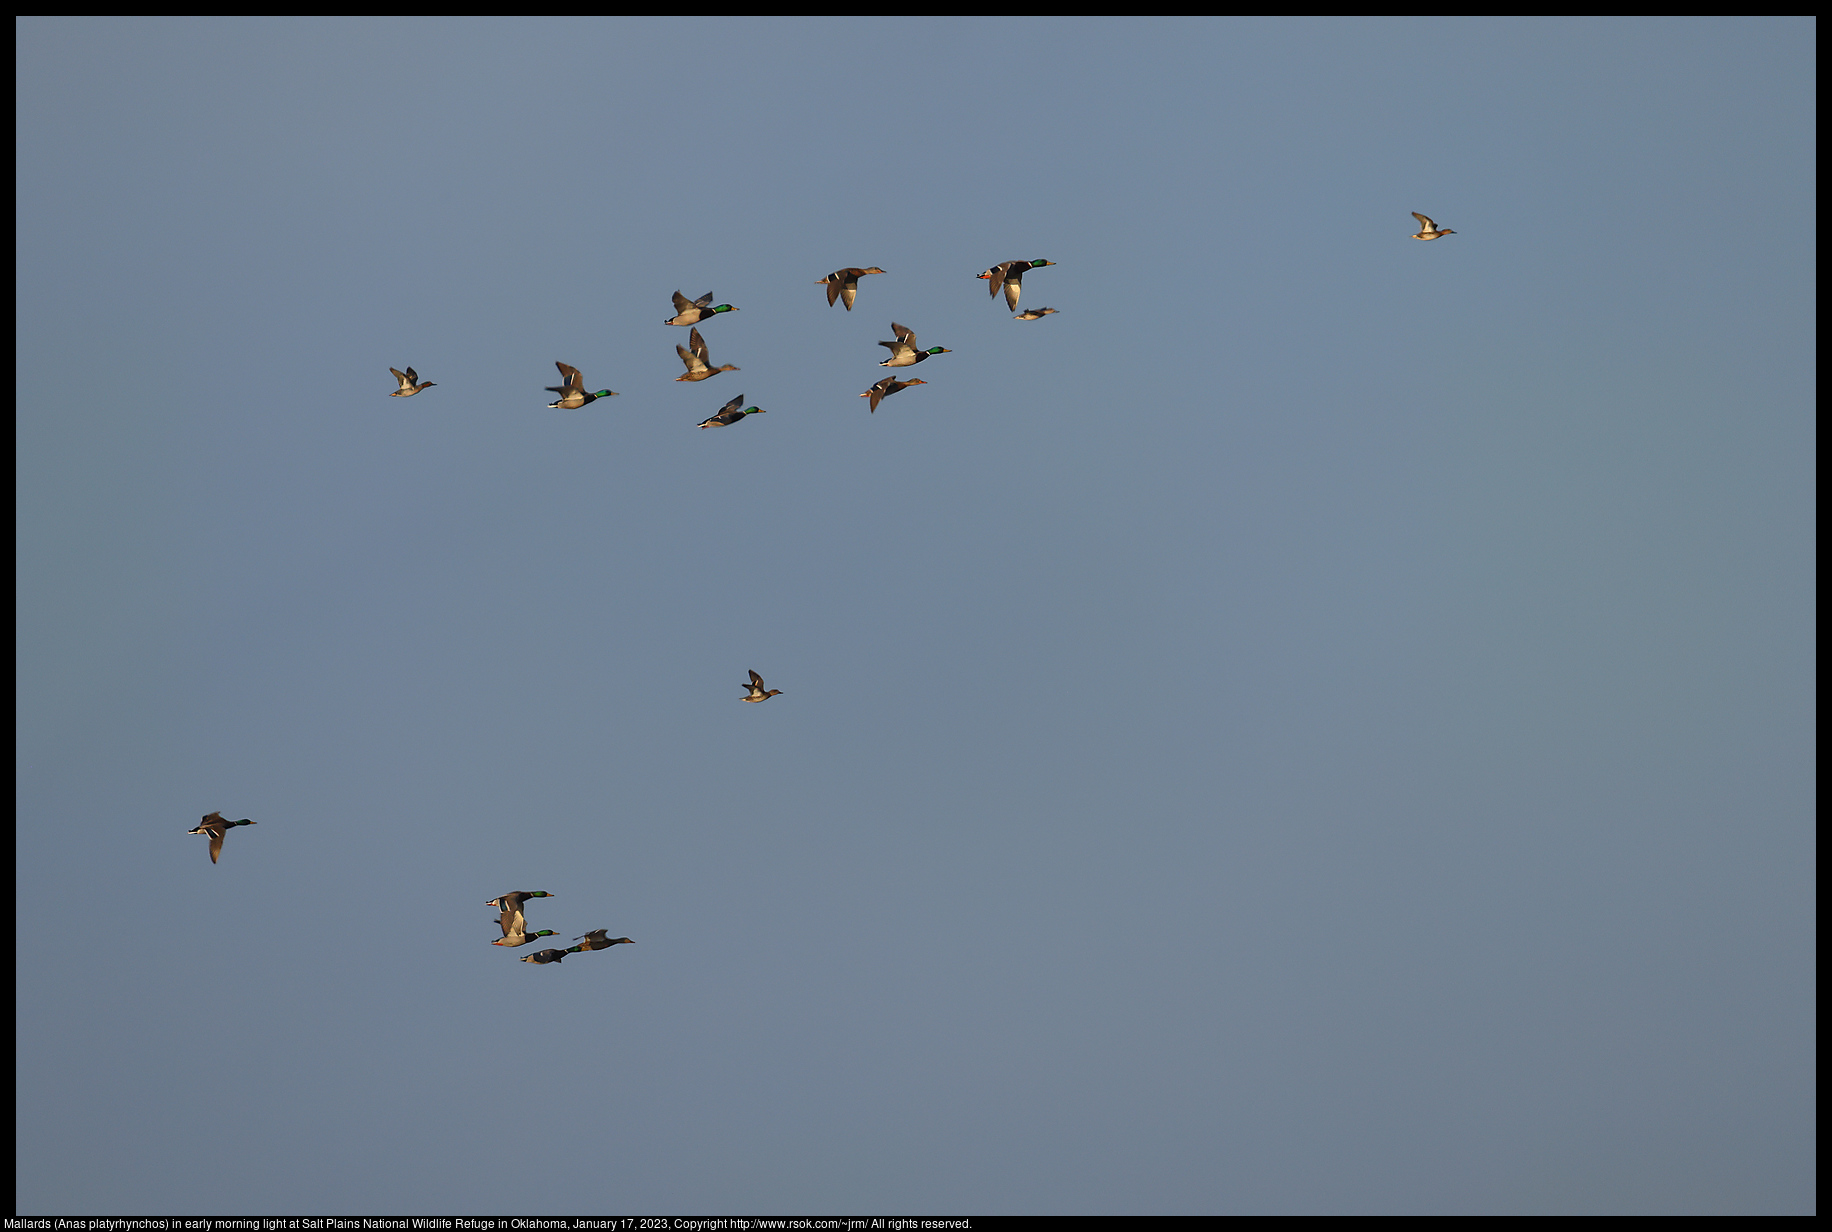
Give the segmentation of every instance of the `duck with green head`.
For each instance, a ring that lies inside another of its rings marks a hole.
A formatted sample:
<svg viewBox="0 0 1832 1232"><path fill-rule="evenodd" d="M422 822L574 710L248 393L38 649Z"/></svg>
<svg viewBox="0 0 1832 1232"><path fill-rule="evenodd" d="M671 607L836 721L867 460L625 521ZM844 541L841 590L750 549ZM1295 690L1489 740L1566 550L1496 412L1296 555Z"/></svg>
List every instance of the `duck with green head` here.
<svg viewBox="0 0 1832 1232"><path fill-rule="evenodd" d="M505 937L526 932L523 904L529 899L555 896L543 891L533 892L513 892L488 901L485 905L499 908L499 924Z"/></svg>
<svg viewBox="0 0 1832 1232"><path fill-rule="evenodd" d="M556 367L562 376L564 383L562 387L546 387L548 391L559 393L561 397L547 406L556 409L579 409L600 398L618 395L613 391L608 389L592 392L585 391L582 375L579 370L567 364L556 361Z"/></svg>
<svg viewBox="0 0 1832 1232"><path fill-rule="evenodd" d="M708 308L714 295L710 292L693 301L689 301L677 290L672 297L676 313L675 317L664 320L665 324L679 326L693 326L708 320L718 314L738 310L730 304L723 304Z"/></svg>
<svg viewBox="0 0 1832 1232"><path fill-rule="evenodd" d="M583 947L575 946L563 950L548 948L531 955L522 957L520 961L539 964L557 963L562 961L566 954L582 952Z"/></svg>
<svg viewBox="0 0 1832 1232"><path fill-rule="evenodd" d="M210 837L209 850L210 859L213 864L217 863L227 830L239 826L258 824L249 819L227 820L217 811L203 817L199 826L186 832L190 834L206 834Z"/></svg>
<svg viewBox="0 0 1832 1232"><path fill-rule="evenodd" d="M1002 287L1010 310L1015 311L1019 302L1022 275L1031 269L1049 266L1057 263L1039 259L1031 261L1009 261L993 267L981 273L978 278L989 280L989 292L996 297Z"/></svg>
<svg viewBox="0 0 1832 1232"><path fill-rule="evenodd" d="M500 939L492 941L492 945L511 948L517 947L542 937L557 935L553 930L540 930L532 933L523 932L507 933Z"/></svg>
<svg viewBox="0 0 1832 1232"><path fill-rule="evenodd" d="M747 409L740 409L745 399L742 394L726 404L720 411L700 423L699 427L703 429L714 426L731 426L750 414L764 413L764 408L754 406Z"/></svg>
<svg viewBox="0 0 1832 1232"><path fill-rule="evenodd" d="M893 321L892 328L896 337L894 341L880 341L878 345L891 349L891 358L880 362L880 366L897 367L911 366L927 360L931 356L949 352L949 348L935 347L920 351L915 345L916 335L906 327Z"/></svg>

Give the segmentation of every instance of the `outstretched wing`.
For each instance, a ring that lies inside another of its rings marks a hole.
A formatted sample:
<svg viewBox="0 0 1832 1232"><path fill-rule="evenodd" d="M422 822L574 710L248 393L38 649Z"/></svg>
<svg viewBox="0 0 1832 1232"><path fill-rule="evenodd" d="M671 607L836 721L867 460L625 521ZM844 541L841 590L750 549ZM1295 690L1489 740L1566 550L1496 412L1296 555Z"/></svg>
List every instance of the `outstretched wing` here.
<svg viewBox="0 0 1832 1232"><path fill-rule="evenodd" d="M762 688L764 683L763 678L753 670L749 670L748 674L753 688Z"/></svg>
<svg viewBox="0 0 1832 1232"><path fill-rule="evenodd" d="M210 837L209 848L210 857L213 864L217 863L224 841L226 830L222 828L212 827L208 831Z"/></svg>
<svg viewBox="0 0 1832 1232"><path fill-rule="evenodd" d="M398 384L404 389L413 383L412 379L409 375L390 367L390 371L397 380Z"/></svg>
<svg viewBox="0 0 1832 1232"><path fill-rule="evenodd" d="M1419 221L1422 230L1429 231L1433 231L1437 230L1436 224L1428 217L1416 212L1412 212L1412 216Z"/></svg>
<svg viewBox="0 0 1832 1232"><path fill-rule="evenodd" d="M711 304L714 297L712 292L708 292L693 302L692 307L704 308Z"/></svg>
<svg viewBox="0 0 1832 1232"><path fill-rule="evenodd" d="M684 312L693 305L677 290L672 297L673 302L677 315Z"/></svg>
<svg viewBox="0 0 1832 1232"><path fill-rule="evenodd" d="M569 389L574 388L582 389L583 385L582 375L578 369L562 362L556 361L556 367L562 376L564 387Z"/></svg>
<svg viewBox="0 0 1832 1232"><path fill-rule="evenodd" d="M405 371L406 382L411 385L416 385L418 382L417 372L411 367Z"/></svg>
<svg viewBox="0 0 1832 1232"><path fill-rule="evenodd" d="M709 351L697 327L690 330L690 350L699 356L701 360L709 362Z"/></svg>

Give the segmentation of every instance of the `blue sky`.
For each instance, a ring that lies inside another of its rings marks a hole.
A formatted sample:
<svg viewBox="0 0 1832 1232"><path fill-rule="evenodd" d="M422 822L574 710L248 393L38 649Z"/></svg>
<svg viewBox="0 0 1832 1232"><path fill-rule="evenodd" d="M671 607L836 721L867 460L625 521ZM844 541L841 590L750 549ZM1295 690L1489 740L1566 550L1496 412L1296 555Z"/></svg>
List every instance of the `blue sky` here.
<svg viewBox="0 0 1832 1232"><path fill-rule="evenodd" d="M19 1211L871 1212L1329 1214L1800 1214L1811 1210L1812 36L1802 20L23 20L19 32ZM545 888L529 919L567 938L603 926L638 943L537 968L496 947L488 897ZM670 292L739 306L704 329L713 357L743 370L679 385ZM917 387L865 411L892 319L941 347ZM1016 324L973 275L1011 258L1044 258L1022 301L1060 313ZM545 409L558 359L620 395L572 413ZM215 867L187 828L214 809L248 818ZM844 265L880 266L847 314L814 281ZM717 431L694 426L739 392L769 413ZM390 365L438 385L391 401ZM747 668L784 695L738 705ZM1417 244L1412 209L1458 232Z"/></svg>

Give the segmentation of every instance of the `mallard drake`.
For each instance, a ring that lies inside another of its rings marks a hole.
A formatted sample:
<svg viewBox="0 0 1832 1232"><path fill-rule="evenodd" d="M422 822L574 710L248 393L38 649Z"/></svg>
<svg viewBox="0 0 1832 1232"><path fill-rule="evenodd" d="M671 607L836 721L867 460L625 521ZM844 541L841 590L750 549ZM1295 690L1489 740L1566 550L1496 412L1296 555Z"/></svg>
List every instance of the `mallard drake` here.
<svg viewBox="0 0 1832 1232"><path fill-rule="evenodd" d="M1419 221L1422 230L1410 237L1422 241L1430 241L1445 235L1457 233L1452 230L1441 228L1430 218L1417 212L1412 212L1412 216Z"/></svg>
<svg viewBox="0 0 1832 1232"><path fill-rule="evenodd" d="M686 367L686 373L674 380L694 382L705 380L721 372L741 370L735 366L728 364L711 367L708 349L697 327L692 330L688 347L676 346L676 350Z"/></svg>
<svg viewBox="0 0 1832 1232"><path fill-rule="evenodd" d="M996 297L1002 286L1010 310L1015 311L1019 302L1022 275L1031 269L1057 264L1051 261L1039 259L1032 261L1010 261L990 268L976 277L989 280L989 292Z"/></svg>
<svg viewBox="0 0 1832 1232"><path fill-rule="evenodd" d="M258 824L249 819L227 820L217 811L203 817L199 826L186 832L190 834L206 834L210 837L209 850L210 858L213 864L217 863L227 830L232 827Z"/></svg>
<svg viewBox="0 0 1832 1232"><path fill-rule="evenodd" d="M915 346L916 335L907 328L893 321L892 328L897 338L893 341L882 341L878 344L892 350L891 358L881 362L880 366L898 367L911 366L924 361L933 355L949 352L949 348L937 347L919 351Z"/></svg>
<svg viewBox="0 0 1832 1232"><path fill-rule="evenodd" d="M893 377L885 377L858 396L870 398L870 411L875 413L875 409L882 399L911 386L929 383L921 379L914 378L903 382Z"/></svg>
<svg viewBox="0 0 1832 1232"><path fill-rule="evenodd" d="M692 326L709 319L717 314L737 310L730 303L708 308L713 296L710 292L694 301L688 301L677 289L672 298L677 313L673 318L665 320L665 324L680 326Z"/></svg>
<svg viewBox="0 0 1832 1232"><path fill-rule="evenodd" d="M521 958L523 962L542 964L561 962L565 954L581 952L582 947L575 946L562 950L549 948Z"/></svg>
<svg viewBox="0 0 1832 1232"><path fill-rule="evenodd" d="M499 922L505 937L526 932L523 905L530 898L555 896L541 890L541 892L513 892L488 901L486 905L498 908L500 913Z"/></svg>
<svg viewBox="0 0 1832 1232"><path fill-rule="evenodd" d="M764 408L754 406L747 409L740 409L745 399L742 394L730 401L715 414L699 424L701 430L713 426L730 426L750 414L764 413Z"/></svg>
<svg viewBox="0 0 1832 1232"><path fill-rule="evenodd" d="M506 933L502 938L491 942L492 945L514 948L541 937L557 935L553 930L542 930L532 933L522 932Z"/></svg>
<svg viewBox="0 0 1832 1232"><path fill-rule="evenodd" d="M772 696L778 695L783 691L772 689L765 692L763 679L753 670L749 670L750 684L740 686L747 689L748 696L740 700L747 702L761 702Z"/></svg>
<svg viewBox="0 0 1832 1232"><path fill-rule="evenodd" d="M564 383L562 387L546 387L549 392L559 393L561 397L547 406L559 409L579 409L602 397L617 396L616 391L606 389L588 393L583 387L582 374L570 365L556 361L556 367L562 376Z"/></svg>
<svg viewBox="0 0 1832 1232"><path fill-rule="evenodd" d="M1053 308L1044 307L1027 310L1018 314L1013 319L1019 321L1033 321L1041 319L1045 315L1054 314L1060 311Z"/></svg>
<svg viewBox="0 0 1832 1232"><path fill-rule="evenodd" d="M583 951L590 951L603 949L618 944L633 943L632 939L626 937L613 939L607 939L608 929L597 929L573 940L583 943L577 948Z"/></svg>
<svg viewBox="0 0 1832 1232"><path fill-rule="evenodd" d="M389 369L399 383L399 388L388 396L395 397L412 396L426 388L434 387L435 382L415 383L419 380L415 371L411 366L404 372L391 368Z"/></svg>
<svg viewBox="0 0 1832 1232"><path fill-rule="evenodd" d="M816 284L827 286L827 301L830 307L839 299L843 298L846 310L851 311L857 292L857 281L861 276L886 273L882 269L875 267L863 268L849 267L832 272Z"/></svg>

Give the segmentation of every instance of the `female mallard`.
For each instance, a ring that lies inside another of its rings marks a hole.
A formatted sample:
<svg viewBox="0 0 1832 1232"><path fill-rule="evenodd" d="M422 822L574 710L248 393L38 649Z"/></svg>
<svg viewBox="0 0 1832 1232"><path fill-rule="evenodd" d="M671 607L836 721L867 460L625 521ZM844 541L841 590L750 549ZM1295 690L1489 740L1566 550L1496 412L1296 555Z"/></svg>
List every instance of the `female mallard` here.
<svg viewBox="0 0 1832 1232"><path fill-rule="evenodd" d="M911 366L924 361L933 355L950 352L948 348L936 347L921 351L915 347L916 335L907 328L893 321L892 328L897 338L893 341L881 341L878 345L891 349L891 358L881 362L879 366L900 367Z"/></svg>
<svg viewBox="0 0 1832 1232"><path fill-rule="evenodd" d="M1457 233L1451 230L1440 228L1433 220L1426 216L1416 212L1412 212L1412 216L1418 220L1421 226L1421 231L1410 237L1423 241L1430 241L1445 235Z"/></svg>
<svg viewBox="0 0 1832 1232"><path fill-rule="evenodd" d="M214 812L203 817L199 826L186 832L190 834L206 834L210 837L209 850L210 858L213 864L217 863L227 830L232 827L258 824L248 818L232 821L223 818L220 812Z"/></svg>
<svg viewBox="0 0 1832 1232"><path fill-rule="evenodd" d="M742 394L728 402L719 412L698 424L701 429L713 426L730 426L750 414L764 413L764 408L754 406L747 409L740 409L745 399Z"/></svg>
<svg viewBox="0 0 1832 1232"><path fill-rule="evenodd" d="M389 369L399 383L399 388L388 396L397 397L412 396L426 388L434 387L435 382L415 383L419 380L415 371L411 366L404 372L391 368Z"/></svg>
<svg viewBox="0 0 1832 1232"><path fill-rule="evenodd" d="M573 940L584 943L576 948L585 951L599 950L618 944L633 943L632 939L626 937L613 939L607 939L608 929L597 929Z"/></svg>
<svg viewBox="0 0 1832 1232"><path fill-rule="evenodd" d="M565 954L581 952L583 947L574 946L563 950L548 948L531 955L522 957L519 961L541 964L561 962Z"/></svg>
<svg viewBox="0 0 1832 1232"><path fill-rule="evenodd" d="M491 942L492 945L514 948L541 937L557 935L553 930L541 930L533 933L521 932L506 932L502 938Z"/></svg>
<svg viewBox="0 0 1832 1232"><path fill-rule="evenodd" d="M677 313L673 318L665 320L665 324L680 326L692 326L709 319L716 314L738 310L731 305L724 304L708 308L713 296L710 292L694 301L688 301L677 289L672 298Z"/></svg>
<svg viewBox="0 0 1832 1232"><path fill-rule="evenodd" d="M579 409L602 397L617 396L615 391L606 389L589 393L583 387L582 374L570 365L556 361L556 367L562 376L564 383L562 387L546 387L548 391L558 393L562 397L547 405L551 408L564 409Z"/></svg>
<svg viewBox="0 0 1832 1232"><path fill-rule="evenodd" d="M1002 287L1010 310L1015 311L1019 302L1022 275L1030 269L1049 266L1057 263L1040 259L1032 261L1010 261L990 268L976 277L989 280L989 292L996 296Z"/></svg>
<svg viewBox="0 0 1832 1232"><path fill-rule="evenodd" d="M887 377L880 380L859 396L870 398L870 411L875 413L875 409L882 399L911 386L929 383L921 379L913 379L906 381L900 381L893 377Z"/></svg>
<svg viewBox="0 0 1832 1232"><path fill-rule="evenodd" d="M782 691L773 689L765 691L763 680L753 669L748 672L750 679L750 684L740 686L747 689L748 696L740 700L746 702L761 702L773 696L781 694Z"/></svg>
<svg viewBox="0 0 1832 1232"><path fill-rule="evenodd" d="M827 286L827 300L830 307L839 299L843 298L846 310L851 311L856 297L858 280L861 276L886 273L882 269L875 267L863 268L849 267L832 272L816 284Z"/></svg>
<svg viewBox="0 0 1832 1232"><path fill-rule="evenodd" d="M686 373L674 380L693 382L705 380L721 372L741 370L730 364L711 367L708 348L696 327L691 331L689 347L676 346L676 350L686 367Z"/></svg>
<svg viewBox="0 0 1832 1232"><path fill-rule="evenodd" d="M1033 321L1041 319L1045 315L1054 314L1060 311L1049 307L1043 307L1024 311L1016 315L1013 319L1019 321Z"/></svg>

